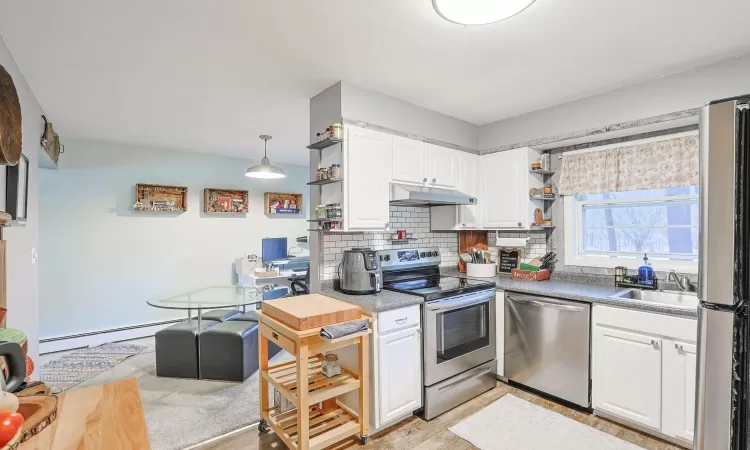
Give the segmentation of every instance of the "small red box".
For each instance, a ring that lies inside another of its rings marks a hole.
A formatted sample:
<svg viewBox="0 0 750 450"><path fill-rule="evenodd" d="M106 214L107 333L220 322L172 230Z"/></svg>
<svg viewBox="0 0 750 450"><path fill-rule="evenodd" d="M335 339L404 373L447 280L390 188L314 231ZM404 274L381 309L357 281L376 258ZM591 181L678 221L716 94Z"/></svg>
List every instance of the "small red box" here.
<svg viewBox="0 0 750 450"><path fill-rule="evenodd" d="M511 278L512 278L524 281L541 281L550 279L551 272L547 269L537 271L533 271L517 269L512 269L511 274Z"/></svg>

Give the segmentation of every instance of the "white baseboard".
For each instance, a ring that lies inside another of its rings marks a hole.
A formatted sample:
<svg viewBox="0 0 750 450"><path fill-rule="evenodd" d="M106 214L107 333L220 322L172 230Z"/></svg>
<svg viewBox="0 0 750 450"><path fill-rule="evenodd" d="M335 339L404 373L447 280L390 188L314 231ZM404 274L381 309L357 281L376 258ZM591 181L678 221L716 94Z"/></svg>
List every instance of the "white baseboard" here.
<svg viewBox="0 0 750 450"><path fill-rule="evenodd" d="M39 353L42 354L51 353L79 348L97 346L105 343L122 341L152 336L158 331L180 321L177 320L126 328L113 330L105 330L98 332L65 337L40 340Z"/></svg>

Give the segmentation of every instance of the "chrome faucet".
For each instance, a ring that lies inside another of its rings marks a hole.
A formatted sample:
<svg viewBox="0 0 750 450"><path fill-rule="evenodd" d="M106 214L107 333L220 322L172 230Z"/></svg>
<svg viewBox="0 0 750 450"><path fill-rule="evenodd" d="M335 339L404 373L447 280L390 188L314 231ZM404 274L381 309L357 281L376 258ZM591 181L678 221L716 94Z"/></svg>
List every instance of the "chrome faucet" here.
<svg viewBox="0 0 750 450"><path fill-rule="evenodd" d="M678 286L681 291L689 291L690 285L690 281L687 276L677 274L673 269L668 273L667 281L671 281L674 280Z"/></svg>

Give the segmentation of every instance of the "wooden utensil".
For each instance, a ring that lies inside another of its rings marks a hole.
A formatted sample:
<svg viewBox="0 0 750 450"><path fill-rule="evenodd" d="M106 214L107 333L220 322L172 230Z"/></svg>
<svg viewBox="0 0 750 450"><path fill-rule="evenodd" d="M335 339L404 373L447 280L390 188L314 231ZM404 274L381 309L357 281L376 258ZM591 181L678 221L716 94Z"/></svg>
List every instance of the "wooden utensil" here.
<svg viewBox="0 0 750 450"><path fill-rule="evenodd" d="M0 64L0 164L13 166L19 163L22 152L22 119L20 103L14 83L9 73Z"/></svg>
<svg viewBox="0 0 750 450"><path fill-rule="evenodd" d="M536 208L534 211L534 225L541 225L544 221L544 216L543 212L541 208Z"/></svg>
<svg viewBox="0 0 750 450"><path fill-rule="evenodd" d="M297 330L304 330L321 327L337 323L355 320L360 318L361 314L359 306L319 294L312 294L298 297L288 297L266 301L261 304L261 309L263 313Z"/></svg>
<svg viewBox="0 0 750 450"><path fill-rule="evenodd" d="M469 253L471 257L471 249L476 248L482 250L488 250L488 231L459 231L459 252ZM462 258L459 262L459 272L466 273L466 263Z"/></svg>

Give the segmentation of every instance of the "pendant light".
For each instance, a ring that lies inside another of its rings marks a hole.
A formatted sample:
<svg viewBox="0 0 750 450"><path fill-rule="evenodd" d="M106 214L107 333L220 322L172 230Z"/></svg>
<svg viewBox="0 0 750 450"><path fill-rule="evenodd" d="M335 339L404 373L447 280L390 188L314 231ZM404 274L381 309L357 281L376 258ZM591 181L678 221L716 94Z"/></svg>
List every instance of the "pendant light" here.
<svg viewBox="0 0 750 450"><path fill-rule="evenodd" d="M270 161L267 156L267 141L273 138L269 135L260 135L259 137L264 140L264 156L260 164L250 167L246 172L245 176L252 178L273 179L283 178L286 176L283 170L270 164Z"/></svg>
<svg viewBox="0 0 750 450"><path fill-rule="evenodd" d="M464 25L482 25L497 22L513 16L519 13L531 5L536 0L433 0L433 7L440 16L451 22Z"/></svg>

